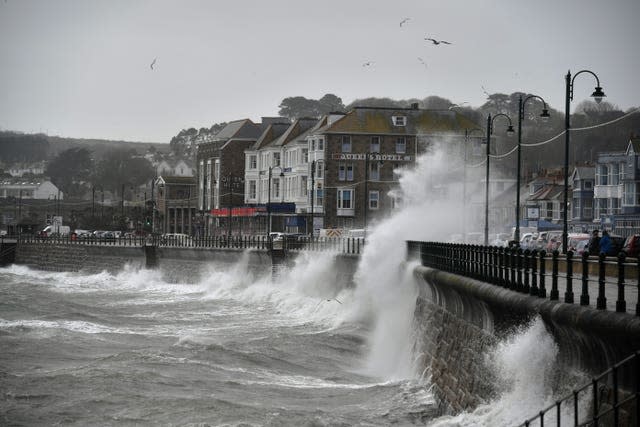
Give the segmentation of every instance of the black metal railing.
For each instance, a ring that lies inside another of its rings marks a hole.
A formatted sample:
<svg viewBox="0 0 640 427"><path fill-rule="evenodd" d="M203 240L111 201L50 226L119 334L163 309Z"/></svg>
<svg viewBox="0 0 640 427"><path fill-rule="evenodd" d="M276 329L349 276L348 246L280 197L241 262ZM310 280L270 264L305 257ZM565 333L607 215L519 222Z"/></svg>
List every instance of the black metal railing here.
<svg viewBox="0 0 640 427"><path fill-rule="evenodd" d="M601 426L639 425L640 421L640 351L637 352L614 365L581 387L555 402L524 422L520 426L528 427L533 425L544 426L546 421L553 421L557 427L562 426L562 414L569 418L564 425L585 426ZM620 389L620 380L624 377L632 381L632 391ZM581 399L591 399L591 405L580 405Z"/></svg>
<svg viewBox="0 0 640 427"><path fill-rule="evenodd" d="M248 249L267 250L302 251L333 252L358 255L363 251L365 242L363 238L351 238L296 236L292 238L275 238L263 235L245 235L229 236L225 235L201 237L193 237L186 235L176 235L168 236L158 235L140 236L96 237L51 236L45 237L24 234L13 237L20 243L51 245L55 244L74 245L139 246L150 245L162 247L190 248L229 249Z"/></svg>
<svg viewBox="0 0 640 427"><path fill-rule="evenodd" d="M607 310L607 285L616 287L615 312L627 312L627 288L634 287L636 316L640 316L640 304L637 297L640 292L640 258L627 258L623 252L616 257L582 255L576 259L570 250L563 258L556 250L549 254L544 251L513 248L432 242L422 242L408 241L407 246L410 256L416 256L421 259L422 265L479 280L518 292L552 300L562 300L566 303L574 303L576 299L574 295L574 280L582 285L579 289L579 305L589 306L592 298L589 285L597 283L596 309ZM564 294L560 295L559 280L564 284ZM576 268L579 274L574 274L574 264L581 264ZM546 289L549 279L552 288Z"/></svg>

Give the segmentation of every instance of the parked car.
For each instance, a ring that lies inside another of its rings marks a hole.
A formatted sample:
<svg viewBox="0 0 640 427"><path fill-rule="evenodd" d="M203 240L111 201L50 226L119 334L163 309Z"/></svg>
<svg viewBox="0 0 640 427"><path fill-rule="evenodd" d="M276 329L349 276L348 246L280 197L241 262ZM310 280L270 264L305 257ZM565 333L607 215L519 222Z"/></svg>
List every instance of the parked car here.
<svg viewBox="0 0 640 427"><path fill-rule="evenodd" d="M635 234L627 237L624 243L622 250L627 257L638 257L640 250L640 234Z"/></svg>

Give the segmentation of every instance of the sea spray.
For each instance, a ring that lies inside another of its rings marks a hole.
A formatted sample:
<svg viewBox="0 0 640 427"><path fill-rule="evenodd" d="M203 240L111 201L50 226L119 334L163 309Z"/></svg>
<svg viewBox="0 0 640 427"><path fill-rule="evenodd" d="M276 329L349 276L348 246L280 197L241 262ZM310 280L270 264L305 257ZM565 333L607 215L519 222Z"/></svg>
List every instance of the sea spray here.
<svg viewBox="0 0 640 427"><path fill-rule="evenodd" d="M355 298L359 308L359 315L373 323L369 342L371 350L367 362L367 367L371 374L378 375L391 380L420 378L421 371L415 362L418 358L413 354L416 344L412 325L417 295L417 286L411 274L411 267L404 264L406 260L406 241L411 240L443 240L460 228L460 197L447 197L441 186L441 177L451 169L442 149L436 149L419 158L414 169L400 172L400 197L403 201L403 206L388 217L377 223L369 230L364 252L356 274L357 289Z"/></svg>
<svg viewBox="0 0 640 427"><path fill-rule="evenodd" d="M493 373L496 379L499 396L490 402L479 406L472 411L453 416L442 417L430 424L431 427L519 425L542 409L554 403L559 397L557 387L557 373L561 370L557 362L558 347L553 337L547 330L542 319L538 316L530 323L501 341L486 356L486 365ZM545 420L545 425L555 425L555 416L548 415ZM565 411L561 418L568 424L572 414ZM572 380L577 384L584 377L577 375ZM588 404L588 398L579 403L583 407Z"/></svg>

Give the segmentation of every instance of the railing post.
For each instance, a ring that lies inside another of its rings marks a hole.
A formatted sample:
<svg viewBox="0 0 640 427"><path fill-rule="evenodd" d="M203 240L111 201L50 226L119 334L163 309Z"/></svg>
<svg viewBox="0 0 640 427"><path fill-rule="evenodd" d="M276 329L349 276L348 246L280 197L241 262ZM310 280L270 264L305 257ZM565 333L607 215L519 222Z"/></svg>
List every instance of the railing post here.
<svg viewBox="0 0 640 427"><path fill-rule="evenodd" d="M520 247L516 250L517 272L517 276L516 289L514 289L518 292L522 292L523 288L523 251Z"/></svg>
<svg viewBox="0 0 640 427"><path fill-rule="evenodd" d="M580 298L580 306L588 306L590 302L589 291L588 287L589 283L588 274L589 276L589 253L586 249L582 254L582 290Z"/></svg>
<svg viewBox="0 0 640 427"><path fill-rule="evenodd" d="M511 248L510 253L510 261L511 275L511 279L509 289L514 290L518 289L517 288L516 274L517 266L517 253L518 249L514 247L515 248Z"/></svg>
<svg viewBox="0 0 640 427"><path fill-rule="evenodd" d="M624 282L625 262L626 256L624 252L620 252L618 256L618 298L616 302L616 312L626 312L625 290L624 289L625 284Z"/></svg>
<svg viewBox="0 0 640 427"><path fill-rule="evenodd" d="M558 281L558 251L554 250L552 254L552 288L550 292L550 300L559 300Z"/></svg>
<svg viewBox="0 0 640 427"><path fill-rule="evenodd" d="M542 298L546 298L546 288L545 284L546 276L546 251L542 250L539 255L540 260L539 277L540 278L539 283L538 296Z"/></svg>
<svg viewBox="0 0 640 427"><path fill-rule="evenodd" d="M537 271L538 251L534 249L531 254L531 287L529 293L533 296L537 296L539 292L538 284L537 279Z"/></svg>
<svg viewBox="0 0 640 427"><path fill-rule="evenodd" d="M573 251L568 251L566 255L566 287L564 299L564 303L574 303L574 296L572 284L573 276Z"/></svg>
<svg viewBox="0 0 640 427"><path fill-rule="evenodd" d="M598 427L598 420L599 422L598 413L598 383L596 379L594 379L596 378L592 379L592 390L593 396L592 400L593 410L593 417L592 421L594 427Z"/></svg>
<svg viewBox="0 0 640 427"><path fill-rule="evenodd" d="M492 246L492 256L493 262L492 260L493 268L493 283L499 286L500 286L499 271L499 248L494 246L493 248Z"/></svg>
<svg viewBox="0 0 640 427"><path fill-rule="evenodd" d="M531 253L529 249L524 250L524 261L523 259L524 267L524 283L522 288L521 291L528 294L530 290L530 279L529 275L530 271L530 255Z"/></svg>
<svg viewBox="0 0 640 427"><path fill-rule="evenodd" d="M600 252L599 259L599 265L598 288L598 295L596 304L596 308L600 310L605 310L606 308L605 283L606 266L605 265L606 254Z"/></svg>

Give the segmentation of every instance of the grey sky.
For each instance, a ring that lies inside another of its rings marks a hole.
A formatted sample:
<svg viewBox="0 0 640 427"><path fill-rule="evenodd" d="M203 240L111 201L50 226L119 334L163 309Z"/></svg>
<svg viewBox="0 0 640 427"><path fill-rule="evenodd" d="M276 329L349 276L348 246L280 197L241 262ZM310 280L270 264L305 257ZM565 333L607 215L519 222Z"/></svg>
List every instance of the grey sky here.
<svg viewBox="0 0 640 427"><path fill-rule="evenodd" d="M346 103L364 97L419 98L436 95L477 106L484 102L483 85L489 93L523 91L540 95L555 108L564 111L564 74L586 68L598 73L608 101L625 109L640 105L640 26L640 0L466 0L408 0L404 1L356 0L235 0L231 1L151 0L0 0L0 128L65 136L166 142L183 128L210 126L216 122L276 115L282 98L298 95L316 99L327 93L334 93ZM576 78L574 106L592 93L595 82L589 75ZM448 40L454 44L433 46L424 37ZM399 22L407 16L410 20L400 28ZM152 71L150 65L154 58L158 58Z"/></svg>

